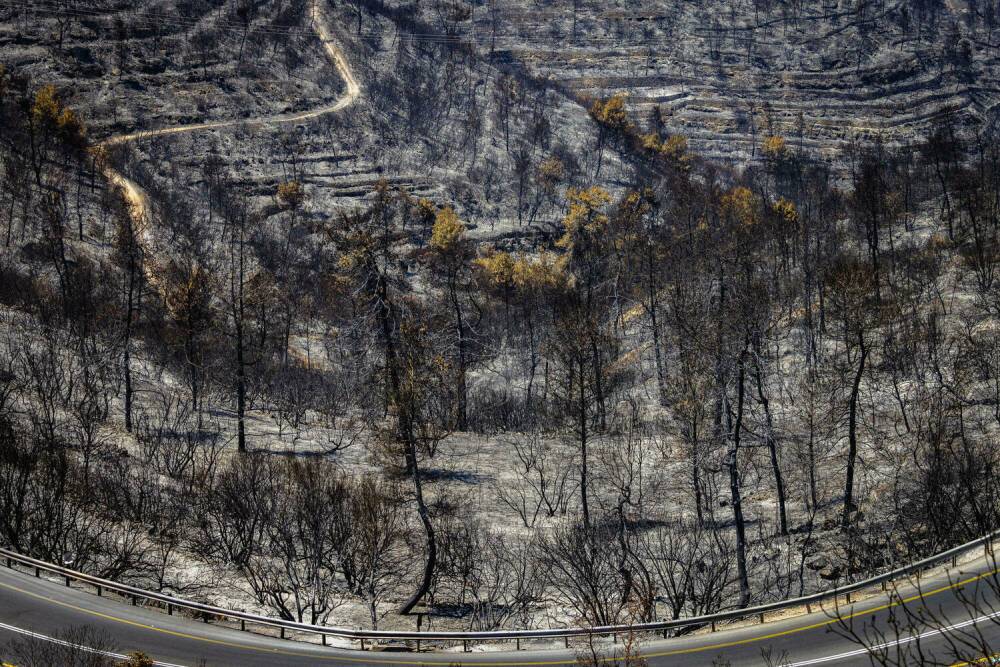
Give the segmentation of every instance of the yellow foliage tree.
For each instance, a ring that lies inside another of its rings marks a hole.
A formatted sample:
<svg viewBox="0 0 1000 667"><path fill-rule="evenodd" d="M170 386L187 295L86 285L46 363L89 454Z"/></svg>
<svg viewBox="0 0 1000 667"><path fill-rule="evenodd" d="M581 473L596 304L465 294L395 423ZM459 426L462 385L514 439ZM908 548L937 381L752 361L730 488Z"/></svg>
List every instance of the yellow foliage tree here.
<svg viewBox="0 0 1000 667"><path fill-rule="evenodd" d="M39 89L36 93L31 111L33 119L36 123L50 123L54 125L60 114L61 106L58 100L55 87L52 85L46 85Z"/></svg>
<svg viewBox="0 0 1000 667"><path fill-rule="evenodd" d="M431 229L436 220L438 209L437 205L429 199L423 198L413 199L406 195L406 200L408 204L408 215L413 222L422 230L426 231Z"/></svg>
<svg viewBox="0 0 1000 667"><path fill-rule="evenodd" d="M790 225L797 225L799 220L799 215L794 203L782 197L777 200L773 205L774 212L785 222Z"/></svg>
<svg viewBox="0 0 1000 667"><path fill-rule="evenodd" d="M475 266L481 271L483 277L489 286L502 292L506 300L511 292L515 290L525 296L548 291L559 291L567 286L567 258L548 251L542 250L538 255L531 257L522 254L515 257L505 251L492 251L474 261Z"/></svg>
<svg viewBox="0 0 1000 667"><path fill-rule="evenodd" d="M742 186L737 186L721 197L721 208L723 215L729 217L740 225L749 228L756 224L758 217L757 201L751 190Z"/></svg>
<svg viewBox="0 0 1000 667"><path fill-rule="evenodd" d="M608 192L598 186L585 189L570 188L567 192L567 198L569 205L567 213L563 220L564 234L557 242L558 246L570 250L574 249L580 236L585 235L591 236L602 233L608 225L609 217L602 209L612 200Z"/></svg>
<svg viewBox="0 0 1000 667"><path fill-rule="evenodd" d="M781 159L785 157L788 151L787 144L785 138L781 136L769 136L763 140L762 149L766 157L773 159Z"/></svg>
<svg viewBox="0 0 1000 667"><path fill-rule="evenodd" d="M630 125L625 105L625 94L617 94L609 98L601 100L595 100L590 107L590 113L596 122L612 130L621 131L625 131L630 128Z"/></svg>
<svg viewBox="0 0 1000 667"><path fill-rule="evenodd" d="M514 265L513 280L518 289L524 291L557 290L564 289L567 283L566 258L543 250L534 260L523 256L519 258Z"/></svg>
<svg viewBox="0 0 1000 667"><path fill-rule="evenodd" d="M672 135L663 140L655 133L650 133L639 136L643 149L661 155L673 163L675 167L681 170L687 170L689 160L687 139L682 135Z"/></svg>
<svg viewBox="0 0 1000 667"><path fill-rule="evenodd" d="M660 152L669 158L681 162L687 162L689 159L688 152L688 143L686 138L682 135L672 135L661 145Z"/></svg>
<svg viewBox="0 0 1000 667"><path fill-rule="evenodd" d="M561 183L565 176L565 167L562 161L557 157L551 156L540 163L538 167L537 181L546 193L552 193L560 182Z"/></svg>
<svg viewBox="0 0 1000 667"><path fill-rule="evenodd" d="M420 216L425 220L428 221L435 219L437 207L432 201L426 198L420 198L417 202L416 208Z"/></svg>
<svg viewBox="0 0 1000 667"><path fill-rule="evenodd" d="M304 201L305 194L301 183L297 181L288 181L278 185L277 192L277 198L287 206L293 209L298 209Z"/></svg>
<svg viewBox="0 0 1000 667"><path fill-rule="evenodd" d="M463 239L466 229L465 225L460 221L457 215L451 207L444 207L436 213L429 246L439 253L446 254L452 252L460 243Z"/></svg>
<svg viewBox="0 0 1000 667"><path fill-rule="evenodd" d="M609 135L624 134L632 129L625 107L625 96L621 93L604 100L595 100L588 111L597 123L599 128L597 146L597 164L595 172L595 178L600 174L604 148Z"/></svg>
<svg viewBox="0 0 1000 667"><path fill-rule="evenodd" d="M85 129L79 116L71 109L62 105L58 98L55 87L47 84L37 91L31 109L31 115L34 122L41 129L56 133L63 141L82 147L85 143Z"/></svg>
<svg viewBox="0 0 1000 667"><path fill-rule="evenodd" d="M514 288L515 261L510 253L502 251L492 251L474 261L475 266L482 271L490 285L503 290Z"/></svg>
<svg viewBox="0 0 1000 667"><path fill-rule="evenodd" d="M661 151L663 145L658 134L654 133L642 134L640 140L644 149L657 152Z"/></svg>
<svg viewBox="0 0 1000 667"><path fill-rule="evenodd" d="M81 119L74 111L68 108L63 108L56 122L57 127L66 139L71 140L82 139L85 133L84 127Z"/></svg>
<svg viewBox="0 0 1000 667"><path fill-rule="evenodd" d="M437 211L429 243L429 247L435 262L431 270L443 280L447 296L447 303L452 311L457 343L456 348L455 386L457 399L456 412L456 428L464 431L467 427L467 400L466 375L468 360L467 352L468 332L465 319L463 294L466 288L466 279L471 248L465 237L466 227L451 207L447 206Z"/></svg>

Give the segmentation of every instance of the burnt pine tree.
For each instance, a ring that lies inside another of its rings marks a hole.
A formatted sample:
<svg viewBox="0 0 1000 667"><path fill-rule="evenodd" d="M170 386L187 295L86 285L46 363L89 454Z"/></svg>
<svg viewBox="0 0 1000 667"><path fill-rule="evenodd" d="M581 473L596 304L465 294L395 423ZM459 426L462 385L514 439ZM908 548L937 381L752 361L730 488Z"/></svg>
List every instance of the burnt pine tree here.
<svg viewBox="0 0 1000 667"><path fill-rule="evenodd" d="M437 211L429 246L432 268L443 283L454 329L457 367L455 371L456 387L456 413L455 424L457 431L467 430L467 369L469 361L469 330L462 295L468 281L469 263L472 256L472 247L465 235L466 227L449 206Z"/></svg>
<svg viewBox="0 0 1000 667"><path fill-rule="evenodd" d="M828 275L831 311L839 326L844 345L844 373L849 379L849 392L847 404L848 438L842 521L842 529L850 529L854 512L857 508L855 500L855 480L858 451L858 417L861 386L871 348L868 338L877 320L879 305L873 274L869 268L859 261L843 256L831 268Z"/></svg>
<svg viewBox="0 0 1000 667"><path fill-rule="evenodd" d="M409 287L404 264L404 237L398 220L403 204L384 181L378 184L373 205L362 213L342 216L338 225L330 230L330 236L340 254L338 264L352 286L354 298L362 309L361 320L371 323L382 359L380 373L386 418L377 428L382 451L389 459L385 463L393 467L402 459L402 472L411 479L417 511L425 536L425 563L422 576L415 590L398 612L408 615L430 590L437 562L437 537L425 497L420 466L420 457L446 435L437 400L440 390L446 385L447 363L431 353L431 346L426 343L428 332L418 305L405 297Z"/></svg>
<svg viewBox="0 0 1000 667"><path fill-rule="evenodd" d="M133 399L132 354L135 320L140 316L144 278L143 272L144 252L139 240L134 218L124 198L120 197L115 201L118 205L114 211L116 223L113 258L122 274L122 295L123 315L122 338L122 370L124 389L124 417L126 430L131 432L133 421Z"/></svg>

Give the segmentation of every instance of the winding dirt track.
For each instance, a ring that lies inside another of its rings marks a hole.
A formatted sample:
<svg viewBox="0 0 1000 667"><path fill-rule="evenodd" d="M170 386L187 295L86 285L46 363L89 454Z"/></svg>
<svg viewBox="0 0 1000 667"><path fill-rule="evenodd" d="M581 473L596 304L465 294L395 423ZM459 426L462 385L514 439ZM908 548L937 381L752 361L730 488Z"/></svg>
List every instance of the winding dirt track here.
<svg viewBox="0 0 1000 667"><path fill-rule="evenodd" d="M260 128L289 123L294 123L316 118L343 110L360 98L362 90L345 56L334 39L320 7L321 0L312 0L310 7L310 16L313 27L322 43L326 53L345 82L346 92L332 104L303 112L251 119L225 120L183 125L120 135L109 138L95 145L96 150L131 142L162 136L208 130L235 127ZM121 187L139 229L141 241L145 246L149 243L150 203L148 195L140 186L109 166L105 166L104 175L109 181ZM154 277L150 276L155 286L159 287Z"/></svg>

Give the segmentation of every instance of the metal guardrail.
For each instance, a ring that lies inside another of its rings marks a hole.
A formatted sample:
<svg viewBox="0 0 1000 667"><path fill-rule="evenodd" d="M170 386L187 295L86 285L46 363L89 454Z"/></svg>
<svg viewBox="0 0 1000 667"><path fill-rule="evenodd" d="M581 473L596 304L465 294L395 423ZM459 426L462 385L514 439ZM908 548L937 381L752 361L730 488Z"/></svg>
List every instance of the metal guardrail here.
<svg viewBox="0 0 1000 667"><path fill-rule="evenodd" d="M247 624L278 628L283 639L289 630L321 636L323 646L330 636L359 642L362 651L378 640L405 641L419 641L461 642L467 650L469 641L516 641L518 649L523 639L565 638L567 645L570 637L614 635L639 632L662 633L666 636L669 631L681 628L711 626L714 632L717 623L755 617L764 622L767 613L805 606L808 612L812 606L844 596L849 605L851 593L881 585L884 591L887 583L916 574L950 560L954 566L958 557L981 546L989 556L993 551L993 542L1000 538L1000 530L991 534L880 575L806 596L750 607L690 618L637 624L528 630L496 631L401 631L355 630L302 623L217 607L138 588L93 576L23 555L0 547L0 556L6 560L7 567L12 568L15 563L33 568L36 578L44 571L65 579L67 587L74 580L94 586L99 597L109 590L131 599L133 606L141 599L158 603L170 614L180 608L203 614L206 623L213 617L239 621L241 630L247 630Z"/></svg>

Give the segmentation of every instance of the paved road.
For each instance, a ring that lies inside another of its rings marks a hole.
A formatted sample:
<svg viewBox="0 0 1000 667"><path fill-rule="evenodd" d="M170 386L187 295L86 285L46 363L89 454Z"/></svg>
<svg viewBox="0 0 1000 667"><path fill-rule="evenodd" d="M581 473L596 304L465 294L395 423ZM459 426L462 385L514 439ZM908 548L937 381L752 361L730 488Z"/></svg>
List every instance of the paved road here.
<svg viewBox="0 0 1000 667"><path fill-rule="evenodd" d="M28 632L51 638L70 627L89 626L112 636L120 651L143 650L163 665L194 665L251 667L281 665L297 666L314 665L567 665L576 661L573 650L538 650L456 653L381 653L329 648L240 631L123 603L119 598L101 597L23 572L0 567L0 646ZM651 665L747 665L782 664L788 667L815 665L867 665L871 663L865 651L834 629L839 623L823 612L783 620L668 640L651 641L642 645L642 652ZM901 585L897 592L909 609L931 612L946 619L952 637L975 628L1000 647L1000 623L987 617L992 609L1000 609L995 564L984 559L952 572L922 579L923 600L912 585ZM907 623L900 635L890 633L882 639L891 643L887 651L915 650L914 634L923 634L918 645L925 655L950 663L953 656L939 630L922 627L911 630ZM900 618L900 601L890 602L880 595L841 610L859 632L873 625L885 629L891 615ZM974 612L958 598L980 597L980 610ZM915 658L905 664L920 664Z"/></svg>

